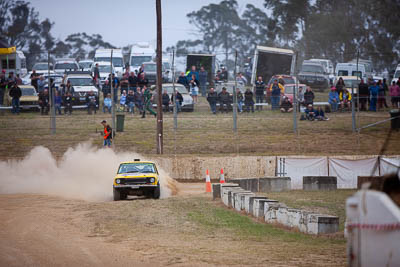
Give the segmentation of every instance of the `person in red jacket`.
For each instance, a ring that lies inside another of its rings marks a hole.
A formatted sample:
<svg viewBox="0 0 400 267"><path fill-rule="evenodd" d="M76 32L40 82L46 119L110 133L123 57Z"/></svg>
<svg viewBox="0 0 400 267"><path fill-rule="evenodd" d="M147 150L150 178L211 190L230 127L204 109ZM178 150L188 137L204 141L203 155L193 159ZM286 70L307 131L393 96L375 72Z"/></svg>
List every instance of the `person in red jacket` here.
<svg viewBox="0 0 400 267"><path fill-rule="evenodd" d="M104 145L105 146L111 147L112 139L112 129L107 123L104 119L101 123L103 125L104 129L103 131Z"/></svg>

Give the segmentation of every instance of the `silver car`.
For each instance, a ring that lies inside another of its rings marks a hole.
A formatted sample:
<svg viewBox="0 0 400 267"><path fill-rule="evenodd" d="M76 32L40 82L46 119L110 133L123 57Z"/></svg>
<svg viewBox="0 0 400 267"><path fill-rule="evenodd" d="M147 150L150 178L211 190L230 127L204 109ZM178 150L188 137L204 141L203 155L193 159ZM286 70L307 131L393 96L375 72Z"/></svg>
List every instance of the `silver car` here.
<svg viewBox="0 0 400 267"><path fill-rule="evenodd" d="M186 87L180 84L175 83L175 90L179 92L182 96L183 97L183 101L181 106L181 110L184 111L190 111L190 112L194 111L194 103L192 98L186 88ZM162 93L166 90L170 98L171 99L173 92L173 84L171 83L165 83L163 84L162 85ZM153 91L154 96L153 101L153 107L157 107L157 102L156 104L157 98L157 92L155 92L156 87L154 84L151 88Z"/></svg>

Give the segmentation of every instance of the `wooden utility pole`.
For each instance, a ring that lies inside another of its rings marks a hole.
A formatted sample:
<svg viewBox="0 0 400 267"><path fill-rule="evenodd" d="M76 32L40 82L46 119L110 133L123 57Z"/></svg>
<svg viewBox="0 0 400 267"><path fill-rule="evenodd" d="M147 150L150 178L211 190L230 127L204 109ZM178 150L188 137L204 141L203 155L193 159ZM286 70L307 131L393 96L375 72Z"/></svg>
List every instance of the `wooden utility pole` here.
<svg viewBox="0 0 400 267"><path fill-rule="evenodd" d="M162 101L162 35L161 4L161 0L156 0L156 4L157 26L157 59L156 57L157 63L157 102L157 154L163 154L163 124Z"/></svg>

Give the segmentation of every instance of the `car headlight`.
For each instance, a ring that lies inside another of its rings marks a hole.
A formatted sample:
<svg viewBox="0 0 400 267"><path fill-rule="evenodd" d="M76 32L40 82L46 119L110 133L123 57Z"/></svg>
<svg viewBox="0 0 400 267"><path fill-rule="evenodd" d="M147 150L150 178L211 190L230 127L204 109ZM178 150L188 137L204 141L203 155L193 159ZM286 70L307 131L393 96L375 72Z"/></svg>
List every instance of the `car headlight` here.
<svg viewBox="0 0 400 267"><path fill-rule="evenodd" d="M155 182L155 178L153 177L150 178L150 183L154 183Z"/></svg>
<svg viewBox="0 0 400 267"><path fill-rule="evenodd" d="M120 184L120 179L116 179L116 183L119 184Z"/></svg>

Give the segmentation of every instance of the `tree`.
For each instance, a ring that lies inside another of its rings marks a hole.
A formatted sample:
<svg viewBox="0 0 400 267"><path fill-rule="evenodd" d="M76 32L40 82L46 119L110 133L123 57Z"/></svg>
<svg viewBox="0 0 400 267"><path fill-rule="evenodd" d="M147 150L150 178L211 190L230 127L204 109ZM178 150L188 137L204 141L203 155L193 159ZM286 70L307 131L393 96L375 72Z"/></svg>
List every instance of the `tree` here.
<svg viewBox="0 0 400 267"><path fill-rule="evenodd" d="M225 0L217 4L211 4L204 6L199 10L187 14L190 24L194 26L201 34L201 38L193 40L181 40L177 42L176 46L167 48L167 51L171 51L174 47L177 51L177 55L191 53L217 53L223 48L225 56L225 63L228 67L232 68L234 60L229 60L229 54L233 54L234 50L238 51L239 62L243 62L245 58L253 54L255 46L259 44L267 45L271 45L275 37L272 30L274 27L274 21L270 20L266 13L250 4L247 6L241 17L237 11L238 5L237 0Z"/></svg>

